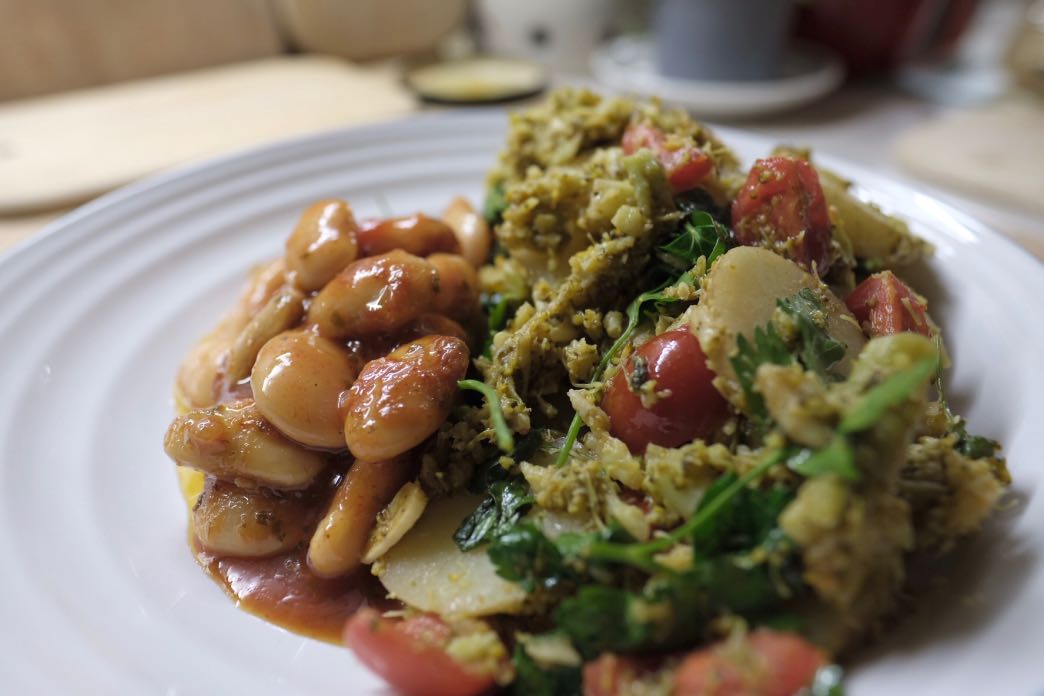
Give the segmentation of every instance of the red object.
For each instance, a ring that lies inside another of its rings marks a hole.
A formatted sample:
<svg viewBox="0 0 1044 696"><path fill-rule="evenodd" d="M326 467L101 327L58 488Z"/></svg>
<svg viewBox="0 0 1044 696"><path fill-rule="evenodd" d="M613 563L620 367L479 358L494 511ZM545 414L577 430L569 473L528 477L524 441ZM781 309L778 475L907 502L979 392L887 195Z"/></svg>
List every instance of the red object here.
<svg viewBox="0 0 1044 696"><path fill-rule="evenodd" d="M605 653L596 659L584 665L582 678L583 696L617 696L623 693L629 693L629 687L643 670L636 659L609 653Z"/></svg>
<svg viewBox="0 0 1044 696"><path fill-rule="evenodd" d="M919 58L944 59L967 27L977 5L977 0L818 0L801 4L797 24L797 35L837 50L845 60L851 73L861 75L889 72L910 60Z"/></svg>
<svg viewBox="0 0 1044 696"><path fill-rule="evenodd" d="M930 337L931 329L927 316L927 303L916 294L890 271L883 271L869 277L857 286L846 300L846 305L872 337L888 335L908 331L915 332Z"/></svg>
<svg viewBox="0 0 1044 696"><path fill-rule="evenodd" d="M776 250L811 272L813 265L821 276L829 270L830 262L831 225L826 202L816 171L809 163L801 159L786 157L771 157L756 161L732 206L732 221L736 239L743 245L768 247Z"/></svg>
<svg viewBox="0 0 1044 696"><path fill-rule="evenodd" d="M696 338L687 328L670 331L655 337L640 346L610 381L602 401L602 407L610 417L610 433L625 443L633 453L642 453L651 442L666 447L676 447L687 443L698 437L708 438L727 419L728 404L711 383L715 376L706 365L706 358ZM655 392L668 391L647 408L633 388L639 386L630 383L639 380L655 380ZM635 369L643 367L646 375L635 376Z"/></svg>
<svg viewBox="0 0 1044 696"><path fill-rule="evenodd" d="M662 131L648 124L639 123L630 125L624 133L621 144L625 153L631 154L642 148L647 148L654 152L664 169L672 192L676 194L696 188L714 170L714 164L710 157L693 144L687 144L675 149L665 147L666 137Z"/></svg>
<svg viewBox="0 0 1044 696"><path fill-rule="evenodd" d="M749 634L740 645L724 642L694 652L685 658L675 673L673 696L792 696L812 682L818 669L827 663L825 655L795 634L760 629Z"/></svg>
<svg viewBox="0 0 1044 696"><path fill-rule="evenodd" d="M451 636L450 628L436 616L426 615L403 621L384 620L375 609L366 608L359 611L346 623L343 640L365 665L380 676L397 691L406 696L476 696L494 686L493 676L475 672L450 657L443 648Z"/></svg>

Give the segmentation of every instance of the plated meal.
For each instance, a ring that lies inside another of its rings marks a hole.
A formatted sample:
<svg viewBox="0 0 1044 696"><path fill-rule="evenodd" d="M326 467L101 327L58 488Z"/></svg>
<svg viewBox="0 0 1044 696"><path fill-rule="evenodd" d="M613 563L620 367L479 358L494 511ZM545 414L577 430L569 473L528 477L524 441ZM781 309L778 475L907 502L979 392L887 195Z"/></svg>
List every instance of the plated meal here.
<svg viewBox="0 0 1044 696"><path fill-rule="evenodd" d="M682 112L567 89L511 119L507 143L490 175L482 212L458 197L441 214L357 219L348 200L321 199L303 212L280 257L254 270L240 299L185 359L176 378L177 413L163 444L176 465L190 511L189 540L199 562L243 607L284 627L346 645L401 693L467 696L503 689L525 694L840 694L844 659L901 611L912 558L947 550L981 526L1011 482L997 442L971 434L946 401L943 375L950 359L927 301L912 288L908 268L932 250L900 221L850 194L850 183L818 165L808 152L784 147L744 168L723 142Z"/></svg>

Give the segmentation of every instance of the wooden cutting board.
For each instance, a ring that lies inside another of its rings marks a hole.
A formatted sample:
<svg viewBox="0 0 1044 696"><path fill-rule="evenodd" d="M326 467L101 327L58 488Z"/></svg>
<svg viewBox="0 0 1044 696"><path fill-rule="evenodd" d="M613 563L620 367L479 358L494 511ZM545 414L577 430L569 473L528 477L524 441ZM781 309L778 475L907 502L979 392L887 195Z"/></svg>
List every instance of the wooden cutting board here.
<svg viewBox="0 0 1044 696"><path fill-rule="evenodd" d="M416 101L400 83L394 65L362 68L334 58L304 56L275 58L73 92L19 102L0 103L0 215L13 215L56 208L81 202L140 177L168 167L296 135L402 115L416 109Z"/></svg>

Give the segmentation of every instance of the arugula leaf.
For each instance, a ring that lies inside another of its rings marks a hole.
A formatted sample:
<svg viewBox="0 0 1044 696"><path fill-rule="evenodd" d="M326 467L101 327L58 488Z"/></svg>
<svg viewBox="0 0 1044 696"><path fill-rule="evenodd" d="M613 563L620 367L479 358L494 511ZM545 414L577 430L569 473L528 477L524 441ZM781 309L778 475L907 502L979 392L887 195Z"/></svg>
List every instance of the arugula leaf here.
<svg viewBox="0 0 1044 696"><path fill-rule="evenodd" d="M489 546L487 552L499 576L517 583L528 592L532 592L537 588L552 590L575 578L575 573L554 543L530 522L522 521L495 537Z"/></svg>
<svg viewBox="0 0 1044 696"><path fill-rule="evenodd" d="M457 384L459 389L476 391L482 394L486 401L494 429L496 444L504 453L511 453L514 449L514 442L512 430L508 426L501 407L499 396L494 388L480 381L472 379L459 380Z"/></svg>
<svg viewBox="0 0 1044 696"><path fill-rule="evenodd" d="M692 268L700 257L704 257L708 268L728 249L729 231L704 211L693 211L682 226L682 231L666 244L658 247L661 257L669 264L685 269Z"/></svg>
<svg viewBox="0 0 1044 696"><path fill-rule="evenodd" d="M887 411L906 400L936 372L939 360L934 356L925 358L902 370L895 372L879 384L866 392L860 398L845 414L838 427L838 433L849 434L865 430L876 424Z"/></svg>
<svg viewBox="0 0 1044 696"><path fill-rule="evenodd" d="M843 677L843 671L840 666L832 664L818 668L811 684L804 691L799 692L799 696L844 696Z"/></svg>
<svg viewBox="0 0 1044 696"><path fill-rule="evenodd" d="M521 644L517 644L513 654L516 676L513 686L513 693L519 696L573 696L581 692L581 672L579 668L561 666L546 670L541 669L527 653Z"/></svg>
<svg viewBox="0 0 1044 696"><path fill-rule="evenodd" d="M507 206L503 184L502 182L497 182L488 189L486 195L483 206L483 216L487 223L492 226L498 224L502 221L503 213Z"/></svg>
<svg viewBox="0 0 1044 696"><path fill-rule="evenodd" d="M527 483L521 477L509 480L495 482L489 487L488 495L476 509L463 521L454 534L454 539L461 551L467 551L489 541L514 525L535 501Z"/></svg>
<svg viewBox="0 0 1044 696"><path fill-rule="evenodd" d="M808 448L801 448L794 452L787 460L787 466L794 471L806 477L812 477L828 473L833 473L845 480L854 481L860 479L860 473L855 464L854 452L848 438L841 434L836 434L828 445L818 450L812 450Z"/></svg>
<svg viewBox="0 0 1044 696"><path fill-rule="evenodd" d="M798 358L805 368L813 371L821 377L831 379L837 378L829 369L844 356L846 345L830 337L822 325L825 321L820 303L811 289L802 287L794 296L777 300L777 306L794 320L799 331Z"/></svg>

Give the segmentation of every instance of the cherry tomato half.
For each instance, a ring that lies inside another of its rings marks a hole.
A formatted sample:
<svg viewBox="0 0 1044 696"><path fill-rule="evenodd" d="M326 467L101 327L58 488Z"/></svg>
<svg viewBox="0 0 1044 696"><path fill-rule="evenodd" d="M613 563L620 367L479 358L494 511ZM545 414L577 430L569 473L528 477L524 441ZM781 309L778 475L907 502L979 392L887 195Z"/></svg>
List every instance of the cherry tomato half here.
<svg viewBox="0 0 1044 696"><path fill-rule="evenodd" d="M629 126L624 133L621 143L624 153L631 154L642 148L648 148L654 152L664 169L671 191L676 194L696 188L714 169L713 160L693 143L687 142L676 148L666 147L666 136L657 128L648 124L636 123Z"/></svg>
<svg viewBox="0 0 1044 696"><path fill-rule="evenodd" d="M741 244L751 246L760 245L777 250L811 272L813 265L820 276L829 271L830 261L831 225L826 201L816 171L809 163L801 159L786 157L771 157L756 161L732 206L732 221L736 239Z"/></svg>
<svg viewBox="0 0 1044 696"><path fill-rule="evenodd" d="M706 358L695 336L686 327L664 333L651 339L639 347L610 381L602 401L602 408L609 414L611 434L625 442L632 453L642 453L651 442L666 447L677 447L698 437L707 438L727 419L728 404L711 383L715 376L706 365ZM649 392L644 406L639 392L641 385L655 379L655 389Z"/></svg>
<svg viewBox="0 0 1044 696"><path fill-rule="evenodd" d="M867 278L855 288L846 300L846 305L872 337L887 335L908 331L930 336L931 329L927 316L927 303L890 271L883 271Z"/></svg>
<svg viewBox="0 0 1044 696"><path fill-rule="evenodd" d="M449 627L436 616L426 615L403 621L395 621L382 618L372 607L359 610L347 623L344 632L345 643L365 665L384 679L397 691L406 696L475 696L491 688L495 684L492 676L470 670L447 654L443 648L451 634Z"/></svg>
<svg viewBox="0 0 1044 696"><path fill-rule="evenodd" d="M722 643L695 651L685 658L675 673L673 696L792 696L811 683L818 669L827 663L825 655L796 634L759 629L748 635L742 644Z"/></svg>
<svg viewBox="0 0 1044 696"><path fill-rule="evenodd" d="M584 665L582 680L583 696L619 696L632 692L631 686L645 669L643 664L636 658L609 653L605 653Z"/></svg>

